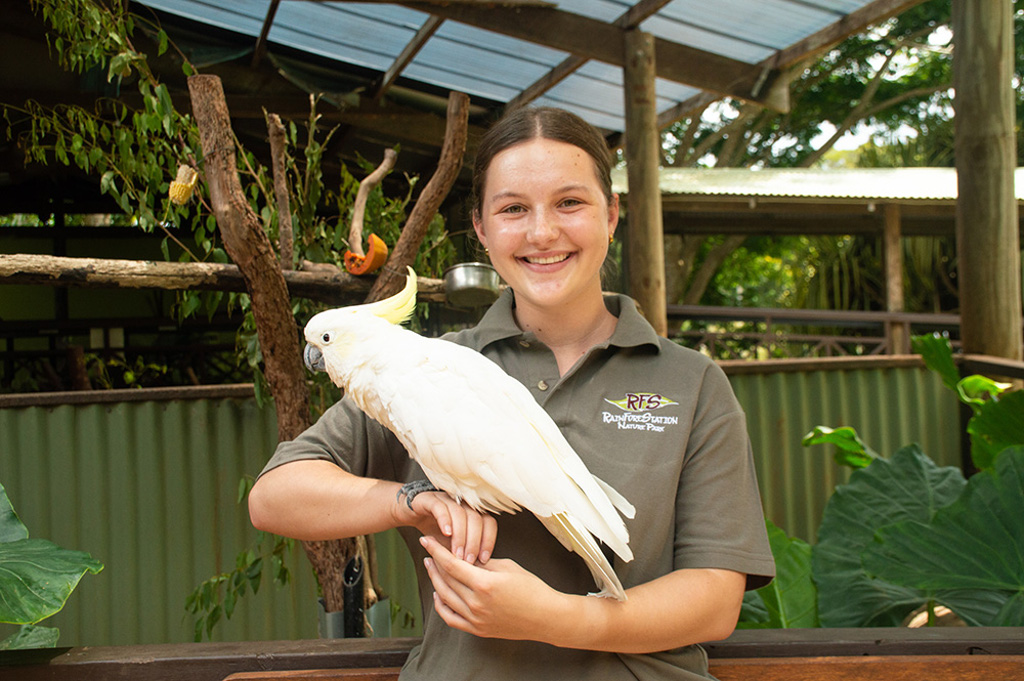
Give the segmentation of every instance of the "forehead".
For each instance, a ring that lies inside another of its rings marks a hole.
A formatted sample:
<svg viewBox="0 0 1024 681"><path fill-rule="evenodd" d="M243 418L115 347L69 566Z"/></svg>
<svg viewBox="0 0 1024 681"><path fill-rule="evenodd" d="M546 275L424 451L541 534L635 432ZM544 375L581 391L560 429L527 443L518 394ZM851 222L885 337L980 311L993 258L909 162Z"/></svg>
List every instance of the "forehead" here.
<svg viewBox="0 0 1024 681"><path fill-rule="evenodd" d="M534 138L505 149L495 155L488 167L484 189L485 196L495 192L515 191L516 187L531 185L552 188L569 184L578 185L591 185L600 192L595 160L584 150L572 144L544 138Z"/></svg>

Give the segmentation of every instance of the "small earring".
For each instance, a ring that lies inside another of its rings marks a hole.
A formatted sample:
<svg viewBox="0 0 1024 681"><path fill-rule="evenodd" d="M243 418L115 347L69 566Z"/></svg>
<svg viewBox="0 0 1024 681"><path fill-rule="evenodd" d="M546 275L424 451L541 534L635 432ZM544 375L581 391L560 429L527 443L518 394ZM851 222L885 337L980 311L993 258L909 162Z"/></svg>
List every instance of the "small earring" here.
<svg viewBox="0 0 1024 681"><path fill-rule="evenodd" d="M485 255L489 256L489 249L485 247L484 252L485 250Z"/></svg>
<svg viewBox="0 0 1024 681"><path fill-rule="evenodd" d="M611 245L614 241L614 236L613 234L609 234L608 244Z"/></svg>

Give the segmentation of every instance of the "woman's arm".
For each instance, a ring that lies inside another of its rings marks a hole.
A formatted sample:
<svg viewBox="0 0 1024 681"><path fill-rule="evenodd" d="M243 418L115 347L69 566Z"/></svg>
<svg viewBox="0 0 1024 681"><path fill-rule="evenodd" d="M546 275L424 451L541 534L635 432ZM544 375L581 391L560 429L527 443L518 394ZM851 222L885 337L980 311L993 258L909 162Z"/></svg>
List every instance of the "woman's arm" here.
<svg viewBox="0 0 1024 681"><path fill-rule="evenodd" d="M738 618L745 587L745 576L735 571L712 569L690 569L678 570L627 591L628 600L621 602L613 599L565 594L554 590L513 561L495 559L483 566L473 566L457 559L440 544L425 537L421 542L430 554L426 566L435 589L434 599L435 609L450 626L483 637L542 641L556 646L624 653L647 653L723 638L732 633Z"/></svg>
<svg viewBox="0 0 1024 681"><path fill-rule="evenodd" d="M250 519L257 529L306 541L352 537L404 526L414 527L441 542L455 554L468 560L486 562L492 552L496 535L496 523L493 517L478 513L456 502L445 493L426 493L416 496L411 508L399 494L400 483L355 476L329 460L299 460L286 463L263 474L249 493Z"/></svg>

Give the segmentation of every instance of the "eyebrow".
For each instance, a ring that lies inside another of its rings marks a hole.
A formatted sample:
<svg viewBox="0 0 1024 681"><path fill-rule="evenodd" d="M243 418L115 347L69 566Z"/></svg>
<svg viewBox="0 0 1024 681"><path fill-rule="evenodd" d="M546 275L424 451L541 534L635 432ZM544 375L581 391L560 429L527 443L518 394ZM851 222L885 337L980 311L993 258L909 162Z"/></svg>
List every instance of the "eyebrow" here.
<svg viewBox="0 0 1024 681"><path fill-rule="evenodd" d="M588 186L583 183L572 183L556 188L553 193L566 193L576 191L584 191L588 190ZM509 198L522 198L525 194L512 190L503 190L491 196L491 200L499 200Z"/></svg>

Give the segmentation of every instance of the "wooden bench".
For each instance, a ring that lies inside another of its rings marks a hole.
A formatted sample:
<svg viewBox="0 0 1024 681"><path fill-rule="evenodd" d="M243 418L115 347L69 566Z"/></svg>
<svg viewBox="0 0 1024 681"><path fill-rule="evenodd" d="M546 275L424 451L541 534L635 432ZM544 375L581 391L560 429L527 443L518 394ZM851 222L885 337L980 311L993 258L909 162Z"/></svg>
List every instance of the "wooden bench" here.
<svg viewBox="0 0 1024 681"><path fill-rule="evenodd" d="M968 655L958 656L936 655L932 656L887 656L788 658L755 658L728 660L711 660L710 671L720 681L999 681L1024 681L1024 656L1006 655ZM244 672L230 675L223 681L398 681L399 667L371 669L338 669Z"/></svg>
<svg viewBox="0 0 1024 681"><path fill-rule="evenodd" d="M713 675L724 681L1024 681L1024 628L959 628L919 629L827 629L738 631L727 640L706 645ZM0 651L0 679L15 681L305 681L394 681L409 652L419 639L393 639L265 641L44 649L29 651Z"/></svg>

